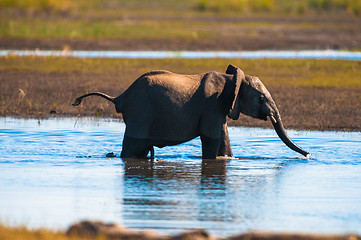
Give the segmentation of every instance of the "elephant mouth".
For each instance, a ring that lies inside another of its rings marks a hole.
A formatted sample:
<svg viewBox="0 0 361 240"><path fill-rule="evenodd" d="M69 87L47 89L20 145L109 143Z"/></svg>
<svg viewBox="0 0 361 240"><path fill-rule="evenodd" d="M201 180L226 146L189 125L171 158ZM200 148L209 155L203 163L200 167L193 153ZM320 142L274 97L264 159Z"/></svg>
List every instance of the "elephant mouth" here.
<svg viewBox="0 0 361 240"><path fill-rule="evenodd" d="M267 121L268 117L270 117L270 115L268 114L263 113L263 111L259 111L258 114L258 115L259 116L255 117L261 120Z"/></svg>
<svg viewBox="0 0 361 240"><path fill-rule="evenodd" d="M268 117L271 117L269 115L261 114L257 117L261 120L267 121L268 119Z"/></svg>

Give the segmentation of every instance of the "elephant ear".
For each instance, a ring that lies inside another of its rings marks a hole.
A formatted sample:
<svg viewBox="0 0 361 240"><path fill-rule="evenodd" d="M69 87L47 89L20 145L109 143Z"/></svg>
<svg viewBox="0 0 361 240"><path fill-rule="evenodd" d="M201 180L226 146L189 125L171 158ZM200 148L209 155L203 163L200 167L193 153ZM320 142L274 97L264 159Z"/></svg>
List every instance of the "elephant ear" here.
<svg viewBox="0 0 361 240"><path fill-rule="evenodd" d="M236 120L239 118L240 111L239 100L239 93L240 87L245 78L244 72L239 68L233 65L230 65L227 67L226 74L230 74L234 76L233 77L232 80L235 86L234 90L232 93L233 101L230 109L228 115L231 119Z"/></svg>

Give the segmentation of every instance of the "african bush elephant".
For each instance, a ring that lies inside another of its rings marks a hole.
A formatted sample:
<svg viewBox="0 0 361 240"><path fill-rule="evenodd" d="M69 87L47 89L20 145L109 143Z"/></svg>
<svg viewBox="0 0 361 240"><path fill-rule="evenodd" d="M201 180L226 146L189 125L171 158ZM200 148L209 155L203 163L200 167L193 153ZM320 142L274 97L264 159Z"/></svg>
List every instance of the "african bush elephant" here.
<svg viewBox="0 0 361 240"><path fill-rule="evenodd" d="M154 146L161 148L167 146L179 144L200 136L202 144L202 158L207 159L213 159L219 156L233 156L228 135L226 119L227 116L235 120L239 118L239 112L265 121L269 117L278 135L285 144L295 151L307 156L309 153L296 146L287 135L283 126L279 112L269 92L257 77L245 75L241 69L230 64L225 73L209 72L203 74L189 75L183 75L165 71L152 71L141 76L122 94L115 98L99 92L88 93L77 98L73 104L75 106L79 105L83 98L93 95L100 96L114 103L117 112L123 114L123 119L126 125L121 156L123 158L142 158L147 157L149 152L154 156Z"/></svg>

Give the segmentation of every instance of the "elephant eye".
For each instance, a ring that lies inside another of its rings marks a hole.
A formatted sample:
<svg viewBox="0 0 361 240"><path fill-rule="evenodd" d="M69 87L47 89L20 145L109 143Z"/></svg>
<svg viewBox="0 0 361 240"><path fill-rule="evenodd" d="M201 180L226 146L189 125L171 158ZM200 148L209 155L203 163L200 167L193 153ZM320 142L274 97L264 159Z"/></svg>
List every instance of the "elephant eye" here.
<svg viewBox="0 0 361 240"><path fill-rule="evenodd" d="M265 101L265 96L263 95L262 94L259 98L259 104L263 104Z"/></svg>

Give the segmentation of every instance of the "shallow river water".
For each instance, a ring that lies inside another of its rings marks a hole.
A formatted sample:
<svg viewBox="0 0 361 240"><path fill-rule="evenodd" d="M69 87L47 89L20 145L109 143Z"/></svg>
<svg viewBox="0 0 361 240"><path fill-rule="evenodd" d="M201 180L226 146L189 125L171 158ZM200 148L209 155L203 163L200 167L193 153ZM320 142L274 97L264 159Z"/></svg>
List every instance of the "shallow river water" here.
<svg viewBox="0 0 361 240"><path fill-rule="evenodd" d="M133 228L152 228L164 233L174 234L187 229L202 228L218 236L228 236L251 230L327 233L361 233L361 133L302 131L288 131L289 135L300 146L313 154L309 160L290 150L282 143L272 129L245 128L231 127L229 131L233 151L236 159L227 160L203 161L195 156L201 156L200 140L196 139L184 144L155 150L156 160L126 160L105 157L106 153L113 152L120 156L124 123L113 120L81 118L37 120L28 119L0 118L0 222L12 225L24 224L30 227L48 227L54 229L64 229L76 221L86 219L100 220L118 223Z"/></svg>

